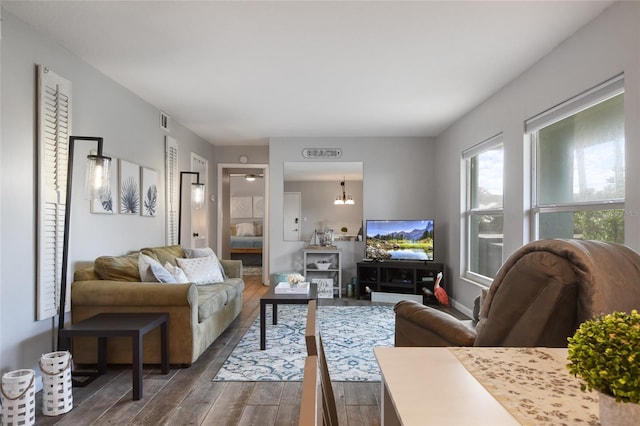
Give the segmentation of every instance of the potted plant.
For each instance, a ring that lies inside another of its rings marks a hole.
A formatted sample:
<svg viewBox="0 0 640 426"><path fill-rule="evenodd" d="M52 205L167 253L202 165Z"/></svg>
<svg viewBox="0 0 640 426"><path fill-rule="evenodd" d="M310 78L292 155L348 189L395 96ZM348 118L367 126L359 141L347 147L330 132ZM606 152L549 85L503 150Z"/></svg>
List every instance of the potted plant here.
<svg viewBox="0 0 640 426"><path fill-rule="evenodd" d="M568 368L570 373L582 379L581 390L597 390L600 394L600 420L602 425L613 424L617 425L628 424L637 424L640 417L640 314L635 309L631 313L619 312L598 316L581 324L573 336L568 339Z"/></svg>

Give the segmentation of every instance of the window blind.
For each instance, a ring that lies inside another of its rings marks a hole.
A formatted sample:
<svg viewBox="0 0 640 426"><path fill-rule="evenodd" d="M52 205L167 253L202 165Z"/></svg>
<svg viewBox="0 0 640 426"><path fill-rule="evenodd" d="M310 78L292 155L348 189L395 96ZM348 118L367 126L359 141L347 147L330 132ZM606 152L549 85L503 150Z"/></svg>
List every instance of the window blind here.
<svg viewBox="0 0 640 426"><path fill-rule="evenodd" d="M579 112L595 104L603 101L624 92L624 75L621 74L593 88L586 91L570 100L555 106L525 121L525 133L529 134L549 125Z"/></svg>
<svg viewBox="0 0 640 426"><path fill-rule="evenodd" d="M167 224L166 235L167 245L171 245L178 244L178 204L179 196L178 189L179 181L178 158L178 144L175 138L166 135L165 148L165 176L166 180L165 185L166 189L167 211Z"/></svg>

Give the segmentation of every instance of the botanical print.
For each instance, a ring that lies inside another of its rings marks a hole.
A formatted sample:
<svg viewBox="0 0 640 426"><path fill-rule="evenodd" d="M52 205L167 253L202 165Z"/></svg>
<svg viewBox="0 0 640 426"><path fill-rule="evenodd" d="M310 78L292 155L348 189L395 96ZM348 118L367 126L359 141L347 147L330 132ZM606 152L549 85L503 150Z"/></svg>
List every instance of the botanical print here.
<svg viewBox="0 0 640 426"><path fill-rule="evenodd" d="M114 194L117 194L118 190L118 160L110 155L104 154L112 158L110 166L111 168L109 190L104 194L98 198L95 198L90 201L90 212L96 214L116 214L116 208ZM91 152L95 155L95 150Z"/></svg>
<svg viewBox="0 0 640 426"><path fill-rule="evenodd" d="M157 187L158 177L157 171L143 167L141 168L142 190L142 204L141 215L144 216L153 217L157 215L158 201L158 191Z"/></svg>
<svg viewBox="0 0 640 426"><path fill-rule="evenodd" d="M120 192L120 213L125 214L139 214L140 210L140 167L136 164L124 160L120 160L120 180L119 184Z"/></svg>

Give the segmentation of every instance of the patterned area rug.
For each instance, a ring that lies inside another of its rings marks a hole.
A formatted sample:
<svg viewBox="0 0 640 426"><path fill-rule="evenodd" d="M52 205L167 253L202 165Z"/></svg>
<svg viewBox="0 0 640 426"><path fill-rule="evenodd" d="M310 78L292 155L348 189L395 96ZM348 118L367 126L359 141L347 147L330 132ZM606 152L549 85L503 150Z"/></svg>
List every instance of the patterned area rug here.
<svg viewBox="0 0 640 426"><path fill-rule="evenodd" d="M318 306L318 326L321 333L332 381L380 381L380 372L372 350L377 346L393 346L394 338L395 315L393 311L393 305L387 306ZM278 324L274 326L271 319L271 306L267 305L266 351L259 350L260 329L258 317L233 351L213 380L218 381L302 381L306 350L304 339L307 305L278 305Z"/></svg>

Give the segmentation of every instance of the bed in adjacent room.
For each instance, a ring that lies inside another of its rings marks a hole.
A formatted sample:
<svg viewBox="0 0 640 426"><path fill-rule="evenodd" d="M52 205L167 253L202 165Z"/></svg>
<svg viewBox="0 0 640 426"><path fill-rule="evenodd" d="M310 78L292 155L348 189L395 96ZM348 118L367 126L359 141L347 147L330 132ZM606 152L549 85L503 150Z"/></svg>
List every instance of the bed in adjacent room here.
<svg viewBox="0 0 640 426"><path fill-rule="evenodd" d="M231 225L231 254L262 254L263 243L262 226L262 222L242 222Z"/></svg>

